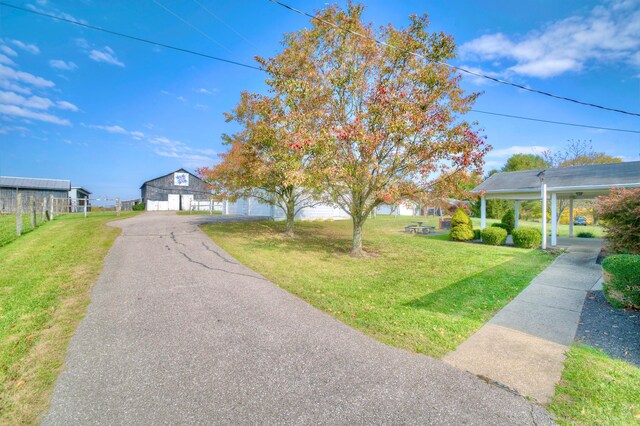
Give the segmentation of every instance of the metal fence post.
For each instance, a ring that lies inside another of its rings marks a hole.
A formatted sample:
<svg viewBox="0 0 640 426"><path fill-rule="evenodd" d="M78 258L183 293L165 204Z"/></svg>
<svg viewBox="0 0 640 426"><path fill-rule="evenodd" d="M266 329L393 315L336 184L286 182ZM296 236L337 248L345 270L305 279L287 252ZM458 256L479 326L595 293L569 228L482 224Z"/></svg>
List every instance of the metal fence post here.
<svg viewBox="0 0 640 426"><path fill-rule="evenodd" d="M22 230L22 194L18 193L16 197L16 235L20 237Z"/></svg>
<svg viewBox="0 0 640 426"><path fill-rule="evenodd" d="M35 229L37 221L36 202L34 196L30 196L31 218L31 225L33 229Z"/></svg>

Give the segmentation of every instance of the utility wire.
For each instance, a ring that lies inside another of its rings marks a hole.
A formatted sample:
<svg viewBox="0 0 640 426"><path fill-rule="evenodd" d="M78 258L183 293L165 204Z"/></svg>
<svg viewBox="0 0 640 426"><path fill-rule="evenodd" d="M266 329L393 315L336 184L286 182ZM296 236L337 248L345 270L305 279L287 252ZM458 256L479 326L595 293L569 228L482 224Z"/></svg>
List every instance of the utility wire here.
<svg viewBox="0 0 640 426"><path fill-rule="evenodd" d="M232 53L226 47L203 31L167 7L158 1L156 0L150 0L155 4L166 11L168 13L172 15L179 20L206 38L226 51Z"/></svg>
<svg viewBox="0 0 640 426"><path fill-rule="evenodd" d="M194 4L195 3L207 13L215 19L222 23L224 25L230 30L236 34L239 37L249 44L255 47L254 44L231 26L228 24L221 18L204 5L204 4L197 0L193 0Z"/></svg>
<svg viewBox="0 0 640 426"><path fill-rule="evenodd" d="M602 130L614 131L632 133L640 134L640 131L623 129L601 127L581 124L573 123L562 122L519 116L512 115L472 109L469 111L473 112L492 115L524 120L540 122L562 125L595 129Z"/></svg>
<svg viewBox="0 0 640 426"><path fill-rule="evenodd" d="M601 109L640 117L640 113L637 113L586 102L540 90L535 89L525 86L500 79L443 62L434 60L415 52L404 49L377 39L343 27L288 5L277 0L267 0L273 3L297 13L326 24L336 29L347 32L356 36L373 41L377 44L415 56L437 64L442 65L461 72L490 80L502 84L554 98Z"/></svg>
<svg viewBox="0 0 640 426"><path fill-rule="evenodd" d="M169 49L231 64L260 71L265 71L262 68L222 58L183 48L173 46L130 35L83 23L73 20L45 13L24 8L0 1L0 5L23 11L29 13L65 22L114 35ZM555 121L510 115L473 109L470 111L481 113L539 122L562 125L590 128L594 129L612 131L632 133L640 133L640 131L615 128L602 127Z"/></svg>
<svg viewBox="0 0 640 426"><path fill-rule="evenodd" d="M236 65L247 68L263 71L261 68L255 66L234 61L187 49L169 45L134 36L111 30L99 27L65 18L25 8L4 2L5 1L0 1L0 5L4 6L25 12L69 23L83 27L110 34L165 48L215 60Z"/></svg>

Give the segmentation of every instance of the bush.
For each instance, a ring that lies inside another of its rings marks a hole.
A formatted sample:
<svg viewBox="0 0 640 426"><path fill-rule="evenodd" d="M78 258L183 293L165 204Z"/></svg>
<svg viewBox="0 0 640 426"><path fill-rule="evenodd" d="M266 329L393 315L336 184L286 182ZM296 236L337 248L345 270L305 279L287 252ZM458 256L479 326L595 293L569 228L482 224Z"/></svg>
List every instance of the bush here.
<svg viewBox="0 0 640 426"><path fill-rule="evenodd" d="M502 216L501 223L505 225L508 228L504 228L506 229L508 234L511 234L513 230L515 227L515 219L514 210L510 209Z"/></svg>
<svg viewBox="0 0 640 426"><path fill-rule="evenodd" d="M595 236L592 232L588 232L584 231L583 232L579 232L577 235L578 238L595 238Z"/></svg>
<svg viewBox="0 0 640 426"><path fill-rule="evenodd" d="M640 309L640 255L620 254L622 255L613 255L606 257L602 263L604 274L605 283L604 288L604 293L608 301L614 306L624 308Z"/></svg>
<svg viewBox="0 0 640 426"><path fill-rule="evenodd" d="M478 229L474 230L473 231L474 235L473 239L476 240L480 240L481 238L481 231Z"/></svg>
<svg viewBox="0 0 640 426"><path fill-rule="evenodd" d="M144 211L145 209L145 203L143 202L144 203L139 203L132 206L132 210L135 211Z"/></svg>
<svg viewBox="0 0 640 426"><path fill-rule="evenodd" d="M631 189L611 188L609 196L603 197L598 197L596 206L601 219L605 221L604 226L607 232L606 237L609 243L609 248L615 252L636 254L640 254L640 188Z"/></svg>
<svg viewBox="0 0 640 426"><path fill-rule="evenodd" d="M542 241L542 234L540 230L533 228L517 228L519 229L514 229L512 234L514 246L521 248L534 248L540 246Z"/></svg>
<svg viewBox="0 0 640 426"><path fill-rule="evenodd" d="M450 239L456 241L468 241L473 239L474 235L471 220L463 209L458 209L454 214L451 220L451 226Z"/></svg>
<svg viewBox="0 0 640 426"><path fill-rule="evenodd" d="M497 227L490 227L483 229L481 234L483 243L490 245L504 245L508 234L505 230Z"/></svg>
<svg viewBox="0 0 640 426"><path fill-rule="evenodd" d="M452 229L462 224L466 224L467 225L472 229L472 221L464 210L459 208L455 212L452 217L451 222L451 227Z"/></svg>
<svg viewBox="0 0 640 426"><path fill-rule="evenodd" d="M509 235L511 232L511 230L508 225L507 225L503 223L494 223L490 225L493 227L504 229Z"/></svg>

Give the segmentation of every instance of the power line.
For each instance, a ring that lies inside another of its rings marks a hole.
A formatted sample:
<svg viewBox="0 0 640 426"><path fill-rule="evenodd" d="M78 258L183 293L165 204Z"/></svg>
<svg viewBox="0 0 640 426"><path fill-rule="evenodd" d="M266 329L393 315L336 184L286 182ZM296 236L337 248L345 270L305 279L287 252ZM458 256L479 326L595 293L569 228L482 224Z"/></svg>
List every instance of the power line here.
<svg viewBox="0 0 640 426"><path fill-rule="evenodd" d="M439 61L434 60L415 52L404 49L377 39L343 27L283 3L277 0L267 0L273 3L283 7L294 12L326 24L336 29L347 32L359 37L374 41L376 44L391 48L426 60L461 72L490 80L502 84L554 98L601 109L640 117L640 113L636 113L582 101L575 99L532 88L497 78Z"/></svg>
<svg viewBox="0 0 640 426"><path fill-rule="evenodd" d="M255 47L253 43L236 30L231 26L228 24L221 18L214 13L208 8L198 0L192 0L207 13L214 18L220 22L233 32L239 37L249 44Z"/></svg>
<svg viewBox="0 0 640 426"><path fill-rule="evenodd" d="M191 23L158 1L156 0L150 0L155 4L163 9L170 14L206 38L226 51L231 53L225 46Z"/></svg>
<svg viewBox="0 0 640 426"><path fill-rule="evenodd" d="M518 116L500 113L472 109L469 111L473 112L492 115L524 120L540 122L562 125L595 129L602 130L622 132L633 133L640 134L640 131L624 129L602 127L580 124L554 121L542 119L538 119L529 117Z"/></svg>
<svg viewBox="0 0 640 426"><path fill-rule="evenodd" d="M122 33L64 18L53 15L20 7L0 1L0 5L2 5L29 13L57 20L118 36L169 49L231 64L260 71L265 71L261 68L231 60L213 56L203 53L183 48L177 47ZM640 133L639 131L615 128L602 127L555 121L510 115L485 111L475 110L470 110L475 112L525 120L542 122L554 124L589 128L601 130L635 133Z"/></svg>
<svg viewBox="0 0 640 426"><path fill-rule="evenodd" d="M236 61L218 57L188 49L169 45L134 36L111 30L99 27L65 18L25 8L4 2L0 0L0 5L4 6L25 12L73 24L79 26L126 38L153 45L173 50L191 54L202 57L236 65L247 68L263 71L261 68L247 64L241 63Z"/></svg>

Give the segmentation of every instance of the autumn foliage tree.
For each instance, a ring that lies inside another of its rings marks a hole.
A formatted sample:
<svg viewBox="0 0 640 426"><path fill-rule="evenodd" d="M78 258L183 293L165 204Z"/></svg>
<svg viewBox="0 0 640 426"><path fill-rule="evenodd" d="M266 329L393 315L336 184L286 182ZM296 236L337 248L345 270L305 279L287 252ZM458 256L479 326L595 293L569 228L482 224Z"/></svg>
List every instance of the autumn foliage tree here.
<svg viewBox="0 0 640 426"><path fill-rule="evenodd" d="M627 189L621 188L612 188L608 196L597 197L596 206L601 216L605 221L604 227L607 231L606 236L611 250L622 253L640 254L640 188Z"/></svg>
<svg viewBox="0 0 640 426"><path fill-rule="evenodd" d="M350 215L353 223L352 256L362 256L363 225L371 211L381 203L410 198L430 188L434 175L448 176L453 184L458 171L479 169L488 147L470 124L461 118L472 106L478 94L465 95L460 87L460 76L445 63L455 57L455 42L446 34L428 32L428 16L412 16L408 29L397 29L390 25L377 30L362 21L363 6L349 2L344 10L335 5L319 10L311 28L286 35L282 52L271 59L257 59L269 75L267 82L274 91L285 94L291 101L313 89L317 96L319 113L314 116L322 122L312 140L313 163L308 171L322 182L323 194Z"/></svg>
<svg viewBox="0 0 640 426"><path fill-rule="evenodd" d="M235 121L241 126L241 130L233 135L223 137L229 148L215 167L198 169L199 173L211 186L215 195L233 201L242 198L252 197L262 202L282 209L286 219L286 234L293 235L295 215L303 208L313 206L319 203L317 185L312 174L307 173L309 156L305 149L309 144L309 132L313 127L313 112L304 107L308 100L299 96L293 109L281 95L269 96L252 94L244 92L236 108L230 113L226 114L227 121Z"/></svg>

